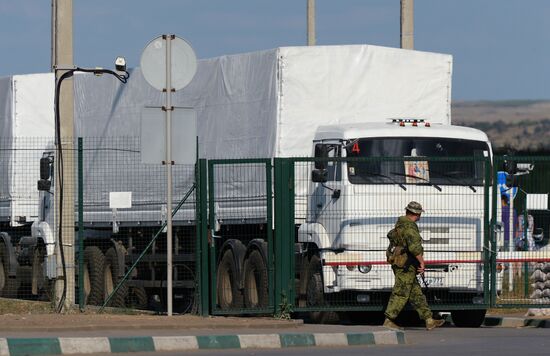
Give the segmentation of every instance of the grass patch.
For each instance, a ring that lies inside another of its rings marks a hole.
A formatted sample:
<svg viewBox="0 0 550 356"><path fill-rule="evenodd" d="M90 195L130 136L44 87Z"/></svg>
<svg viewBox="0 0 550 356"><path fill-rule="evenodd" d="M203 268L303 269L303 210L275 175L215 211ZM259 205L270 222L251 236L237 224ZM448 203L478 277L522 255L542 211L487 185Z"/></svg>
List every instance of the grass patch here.
<svg viewBox="0 0 550 356"><path fill-rule="evenodd" d="M45 314L54 313L53 307L51 302L30 301L26 300L8 299L0 298L0 314Z"/></svg>

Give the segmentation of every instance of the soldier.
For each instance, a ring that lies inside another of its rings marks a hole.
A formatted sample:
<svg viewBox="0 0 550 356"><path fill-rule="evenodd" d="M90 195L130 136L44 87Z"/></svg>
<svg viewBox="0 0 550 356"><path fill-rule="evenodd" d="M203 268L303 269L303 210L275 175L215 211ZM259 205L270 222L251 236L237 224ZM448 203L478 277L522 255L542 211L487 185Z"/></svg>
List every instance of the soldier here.
<svg viewBox="0 0 550 356"><path fill-rule="evenodd" d="M416 223L424 211L418 202L412 201L407 206L405 216L398 217L393 234L388 234L391 247L401 246L409 255L409 261L402 268L392 263L392 269L395 276L395 283L385 313L386 318L383 326L391 329L398 330L402 329L395 322L395 320L408 301L416 309L421 319L425 320L427 330L431 330L444 324L444 320L434 320L426 300L416 276L417 273L423 273L425 268L423 256L423 248L421 242L421 237Z"/></svg>

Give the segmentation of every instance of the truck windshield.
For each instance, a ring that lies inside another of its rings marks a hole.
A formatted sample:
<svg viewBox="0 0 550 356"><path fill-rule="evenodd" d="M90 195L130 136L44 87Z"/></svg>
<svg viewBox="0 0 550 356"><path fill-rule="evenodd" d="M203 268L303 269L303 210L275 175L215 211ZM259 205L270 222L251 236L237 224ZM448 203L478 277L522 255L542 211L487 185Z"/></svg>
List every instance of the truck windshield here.
<svg viewBox="0 0 550 356"><path fill-rule="evenodd" d="M362 138L349 141L346 147L347 157L418 157L418 159L402 161L398 160L373 160L348 162L348 176L351 183L356 184L388 184L388 180L383 177L392 177L396 183L406 184L453 185L469 186L473 190L472 186L480 186L484 184L484 161L469 159L454 161L428 161L427 158L440 157L483 157L490 151L486 142L461 139L443 138L399 137L397 138Z"/></svg>

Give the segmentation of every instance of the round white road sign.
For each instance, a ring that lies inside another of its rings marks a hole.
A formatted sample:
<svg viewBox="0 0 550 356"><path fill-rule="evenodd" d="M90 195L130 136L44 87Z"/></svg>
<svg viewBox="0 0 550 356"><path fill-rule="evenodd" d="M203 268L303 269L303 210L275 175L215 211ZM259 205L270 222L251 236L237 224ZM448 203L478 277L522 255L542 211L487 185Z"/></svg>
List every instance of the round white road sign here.
<svg viewBox="0 0 550 356"><path fill-rule="evenodd" d="M141 70L145 79L150 85L159 90L166 89L166 51L167 39L163 36L159 36L148 43L142 53L140 61ZM195 53L190 44L184 39L175 36L171 41L171 85L174 90L179 90L186 86L191 81L195 74L197 67L197 61Z"/></svg>

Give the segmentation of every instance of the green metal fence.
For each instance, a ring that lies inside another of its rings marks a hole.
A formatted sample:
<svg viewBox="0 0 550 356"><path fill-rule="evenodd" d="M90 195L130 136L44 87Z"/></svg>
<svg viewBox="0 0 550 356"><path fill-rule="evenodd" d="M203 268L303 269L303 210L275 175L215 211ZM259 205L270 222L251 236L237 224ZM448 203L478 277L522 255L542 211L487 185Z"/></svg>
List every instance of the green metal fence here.
<svg viewBox="0 0 550 356"><path fill-rule="evenodd" d="M63 290L63 275L75 272L75 285L67 284L65 294L81 305L103 305L164 311L166 307L166 217L173 213L174 312L224 315L300 313L318 321L328 321L344 314L359 315L363 311L383 311L394 279L385 259L386 235L411 199L421 202L426 211L419 223L428 267L421 282L433 310L463 310L496 307L550 307L550 211L547 204L550 191L550 157L490 157L322 158L290 158L223 160L199 160L197 165L174 166L174 212L166 211L166 179L163 165L142 164L139 138L128 137L106 138L83 138L63 147L63 159L74 163L74 172L65 172L65 189L74 186L74 193L66 192L66 197L74 197L75 222L64 218L61 228L54 212L59 190L55 177L56 153L51 139L0 138L0 294L5 297L54 301L54 284L58 284L57 300ZM56 246L60 228L67 239L74 230L74 257L68 254L64 269ZM49 172L49 177L41 177L41 169Z"/></svg>
<svg viewBox="0 0 550 356"><path fill-rule="evenodd" d="M507 189L498 184L497 173L503 165L503 159L497 157L493 165L487 156L442 158L410 157L406 158L316 159L307 158L273 159L274 221L274 272L273 297L275 313L294 311L308 314L318 321L328 321L348 311L380 311L384 309L393 283L393 275L385 259L385 250L388 244L386 236L398 217L404 213L404 207L411 199L421 202L427 209L419 224L424 246L427 268L423 279L419 278L433 310L484 310L492 306L510 306L514 303L503 303L507 280L514 267L500 245L503 232L502 221L495 216L503 211L499 189ZM542 274L548 267L544 264L547 252L539 251L536 256L530 256L531 265L523 264L523 280L514 282L523 294L521 306L545 306ZM534 168L530 179L538 181L539 197L547 204L548 189L540 184L545 179ZM535 213L535 221L547 230L545 210ZM320 173L318 166L324 166L326 182L312 182L312 178ZM211 255L211 269L216 272L221 256L217 252ZM220 288L218 284L210 283L214 301ZM241 313L243 309L226 307L223 313ZM539 232L535 237L541 247L544 242ZM533 299L539 294L532 290L536 286L541 290L539 300ZM211 171L210 181L216 181L217 173ZM548 170L538 161L541 174ZM210 199L210 211L217 209ZM233 161L223 161L223 165L232 165ZM527 183L523 183L524 191L528 192ZM210 225L216 224L211 218Z"/></svg>

